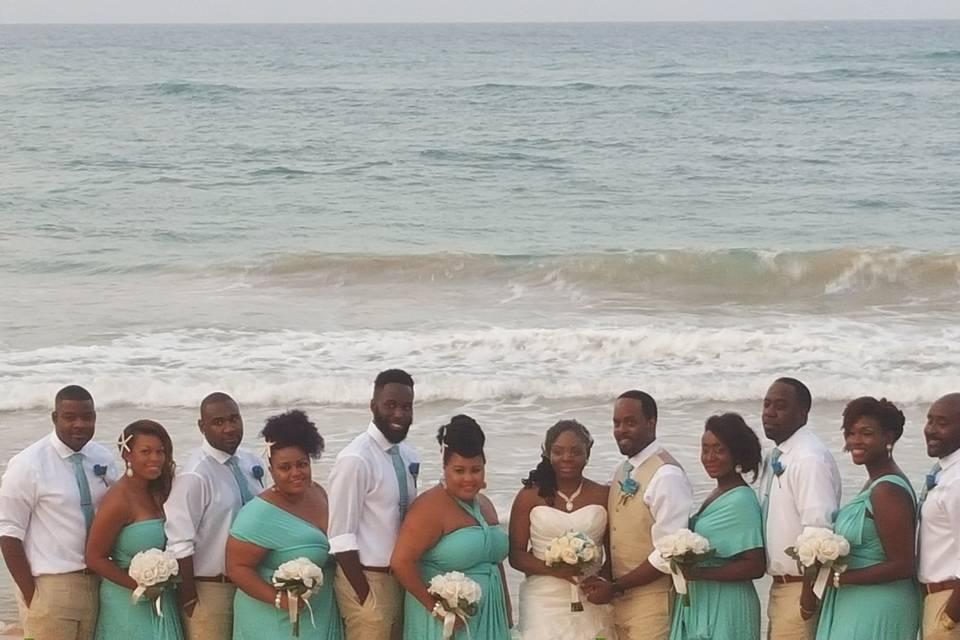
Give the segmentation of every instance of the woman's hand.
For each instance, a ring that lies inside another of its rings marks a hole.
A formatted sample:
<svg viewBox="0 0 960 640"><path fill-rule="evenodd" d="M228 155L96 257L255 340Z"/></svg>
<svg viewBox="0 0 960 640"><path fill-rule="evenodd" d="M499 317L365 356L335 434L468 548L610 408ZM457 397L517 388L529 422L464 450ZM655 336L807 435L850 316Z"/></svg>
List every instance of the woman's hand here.
<svg viewBox="0 0 960 640"><path fill-rule="evenodd" d="M441 601L437 600L431 613L442 624L444 623L446 614L446 608ZM459 616L452 614L454 617L454 630L462 630L466 627L464 620Z"/></svg>
<svg viewBox="0 0 960 640"><path fill-rule="evenodd" d="M562 564L558 566L547 566L551 576L570 582L572 584L578 584L581 577L581 568L573 565Z"/></svg>
<svg viewBox="0 0 960 640"><path fill-rule="evenodd" d="M813 617L819 607L819 603L812 589L805 586L800 597L800 611L801 617L804 621L809 620Z"/></svg>

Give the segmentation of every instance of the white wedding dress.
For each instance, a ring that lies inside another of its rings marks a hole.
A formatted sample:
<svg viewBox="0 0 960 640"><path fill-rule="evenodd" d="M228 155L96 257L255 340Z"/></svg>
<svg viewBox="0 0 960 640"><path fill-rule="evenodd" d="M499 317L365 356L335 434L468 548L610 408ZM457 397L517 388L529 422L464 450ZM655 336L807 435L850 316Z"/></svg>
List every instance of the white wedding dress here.
<svg viewBox="0 0 960 640"><path fill-rule="evenodd" d="M609 640L615 640L612 619L612 609L610 605L592 605L581 592L580 597L584 610L580 612L571 611L571 582L550 576L534 575L526 577L520 586L519 625L522 640L594 640L599 637ZM571 530L582 532L593 539L601 548L607 525L607 511L602 505L588 505L571 512L562 511L545 505L538 505L530 511L530 543L532 555L543 560L545 549L552 540Z"/></svg>

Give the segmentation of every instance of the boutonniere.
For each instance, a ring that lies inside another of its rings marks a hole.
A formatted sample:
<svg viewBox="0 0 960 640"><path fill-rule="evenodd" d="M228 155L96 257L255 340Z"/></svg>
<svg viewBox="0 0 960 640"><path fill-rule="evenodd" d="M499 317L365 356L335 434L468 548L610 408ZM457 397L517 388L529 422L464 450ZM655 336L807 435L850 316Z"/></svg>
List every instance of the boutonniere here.
<svg viewBox="0 0 960 640"><path fill-rule="evenodd" d="M420 462L413 462L408 465L409 471L414 480L414 484L416 485L418 477L420 470Z"/></svg>
<svg viewBox="0 0 960 640"><path fill-rule="evenodd" d="M258 465L254 465L251 470L253 476L259 483L262 489L264 487L263 479L264 475L264 470L262 466Z"/></svg>
<svg viewBox="0 0 960 640"><path fill-rule="evenodd" d="M625 478L619 481L620 491L621 493L619 501L620 505L624 505L632 498L636 495L639 489L639 484L632 476L628 475Z"/></svg>
<svg viewBox="0 0 960 640"><path fill-rule="evenodd" d="M781 477L785 471L785 466L778 460L772 462L771 467L775 476L778 480L778 484L782 489L782 484Z"/></svg>
<svg viewBox="0 0 960 640"><path fill-rule="evenodd" d="M94 464L93 469L94 475L99 478L103 482L104 486L109 487L109 483L106 475L108 469L106 465Z"/></svg>

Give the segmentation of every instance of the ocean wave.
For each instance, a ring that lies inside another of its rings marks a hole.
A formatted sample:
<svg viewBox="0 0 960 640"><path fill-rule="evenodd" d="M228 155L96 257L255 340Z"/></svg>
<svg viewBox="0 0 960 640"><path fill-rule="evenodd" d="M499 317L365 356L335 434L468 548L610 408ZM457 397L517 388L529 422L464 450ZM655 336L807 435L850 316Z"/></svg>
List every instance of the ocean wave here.
<svg viewBox="0 0 960 640"><path fill-rule="evenodd" d="M199 96L206 95L238 94L248 92L247 88L231 84L194 81L168 81L166 82L152 83L145 86L147 90L164 95L195 95Z"/></svg>
<svg viewBox="0 0 960 640"><path fill-rule="evenodd" d="M236 395L245 404L280 407L306 403L360 405L368 401L371 381L378 370L393 366L405 367L416 377L419 401L496 402L523 399L608 399L619 390L640 385L669 402L739 402L759 398L773 377L789 373L807 380L819 400L845 400L868 392L906 402L929 401L950 390L960 388L960 329L956 325L926 326L884 318L877 322L773 316L704 323L703 318L640 318L628 327L439 330L409 331L270 332L199 330L130 335L100 344L49 347L19 351L0 351L0 412L45 407L59 386L75 382L89 387L102 407L128 405L166 407L193 406L215 386ZM59 364L69 362L69 373Z"/></svg>
<svg viewBox="0 0 960 640"><path fill-rule="evenodd" d="M697 295L718 296L732 301L757 302L782 300L786 297L820 298L838 294L867 294L878 300L901 301L906 294L956 298L960 293L960 252L935 253L898 249L838 249L803 251L741 250L674 250L581 254L554 256L467 254L380 255L309 253L279 255L263 261L223 267L232 273L242 269L249 276L266 278L295 276L302 281L340 285L401 282L442 282L467 284L479 280L497 280L529 286L560 285L595 290L673 297Z"/></svg>
<svg viewBox="0 0 960 640"><path fill-rule="evenodd" d="M960 50L944 50L927 53L923 56L928 59L942 60L946 59L951 60L960 60Z"/></svg>

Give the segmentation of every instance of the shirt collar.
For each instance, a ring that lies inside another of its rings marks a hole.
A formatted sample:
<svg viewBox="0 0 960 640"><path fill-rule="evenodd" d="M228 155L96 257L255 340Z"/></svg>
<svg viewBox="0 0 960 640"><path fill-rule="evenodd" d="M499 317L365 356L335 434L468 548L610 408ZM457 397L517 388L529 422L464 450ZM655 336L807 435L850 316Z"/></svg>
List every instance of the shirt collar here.
<svg viewBox="0 0 960 640"><path fill-rule="evenodd" d="M650 443L644 449L628 459L629 463L635 468L637 468L656 453L661 448L656 438Z"/></svg>
<svg viewBox="0 0 960 640"><path fill-rule="evenodd" d="M390 449L394 444L389 442L384 435L372 421L368 424L367 433L374 442L381 450L386 451Z"/></svg>
<svg viewBox="0 0 960 640"><path fill-rule="evenodd" d="M215 459L219 464L224 464L233 457L231 454L214 448L205 438L202 443L201 447L205 454Z"/></svg>
<svg viewBox="0 0 960 640"><path fill-rule="evenodd" d="M787 454L805 437L808 430L807 424L801 427L792 435L786 440L776 446L783 454Z"/></svg>
<svg viewBox="0 0 960 640"><path fill-rule="evenodd" d="M50 436L50 441L54 450L58 455L60 457L65 460L74 454L79 453L86 456L86 451L88 450L89 442L82 448L78 451L73 450L59 439L55 431Z"/></svg>
<svg viewBox="0 0 960 640"><path fill-rule="evenodd" d="M960 448L958 450L940 459L940 463L941 469L946 469L957 463L960 459Z"/></svg>

